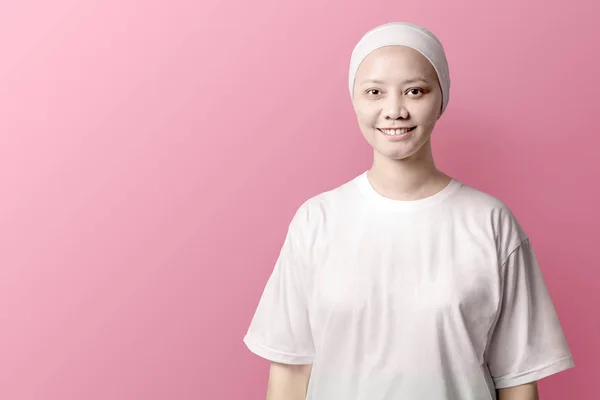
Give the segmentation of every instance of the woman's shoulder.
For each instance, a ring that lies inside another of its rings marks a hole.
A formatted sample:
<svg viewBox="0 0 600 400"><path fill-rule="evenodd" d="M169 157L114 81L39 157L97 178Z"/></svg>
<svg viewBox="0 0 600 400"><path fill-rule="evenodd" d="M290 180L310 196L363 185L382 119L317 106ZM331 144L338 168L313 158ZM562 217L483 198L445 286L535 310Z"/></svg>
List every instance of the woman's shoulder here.
<svg viewBox="0 0 600 400"><path fill-rule="evenodd" d="M460 183L461 187L456 196L454 196L454 200L460 203L467 203L474 207L478 207L486 209L504 209L509 210L508 205L499 197L481 189L461 181Z"/></svg>
<svg viewBox="0 0 600 400"><path fill-rule="evenodd" d="M341 183L335 184L328 189L324 190L313 195L307 199L301 204L301 208L311 209L312 208L317 208L322 209L329 206L337 206L341 203L345 203L357 197L359 182L363 175L361 175L347 179Z"/></svg>
<svg viewBox="0 0 600 400"><path fill-rule="evenodd" d="M297 208L292 223L298 228L314 230L324 228L328 225L332 225L337 217L355 208L356 202L359 195L357 184L359 177L355 177L331 188L320 192L309 197L301 202Z"/></svg>
<svg viewBox="0 0 600 400"><path fill-rule="evenodd" d="M461 188L452 199L452 208L458 210L458 214L472 218L482 224L492 229L494 236L499 244L504 247L507 252L527 239L528 237L519 220L508 203L503 200L500 196L494 195L486 191L463 183Z"/></svg>
<svg viewBox="0 0 600 400"><path fill-rule="evenodd" d="M489 192L461 182L461 187L452 198L453 205L457 207L463 207L471 211L490 215L509 220L516 220L516 218L511 207L500 197Z"/></svg>

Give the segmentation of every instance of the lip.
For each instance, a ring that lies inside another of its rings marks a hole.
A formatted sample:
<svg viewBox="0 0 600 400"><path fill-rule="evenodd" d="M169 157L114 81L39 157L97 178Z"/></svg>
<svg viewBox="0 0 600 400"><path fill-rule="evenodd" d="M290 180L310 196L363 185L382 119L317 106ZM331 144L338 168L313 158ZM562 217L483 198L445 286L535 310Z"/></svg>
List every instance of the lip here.
<svg viewBox="0 0 600 400"><path fill-rule="evenodd" d="M409 126L405 127L388 127L378 128L376 129L383 130L387 130L404 129L411 129L416 127L414 126Z"/></svg>
<svg viewBox="0 0 600 400"><path fill-rule="evenodd" d="M414 127L398 128L377 128L378 131L384 135L386 139L392 141L396 141L403 140L412 135L416 128L416 126L412 126ZM411 129L411 130L405 133L397 135L389 135L383 132L382 129Z"/></svg>

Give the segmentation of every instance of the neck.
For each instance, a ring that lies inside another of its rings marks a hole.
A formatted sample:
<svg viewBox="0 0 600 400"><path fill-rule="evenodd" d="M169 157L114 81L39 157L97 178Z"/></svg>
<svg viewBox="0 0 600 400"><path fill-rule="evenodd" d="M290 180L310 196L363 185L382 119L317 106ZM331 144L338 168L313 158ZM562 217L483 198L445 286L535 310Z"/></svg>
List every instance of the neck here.
<svg viewBox="0 0 600 400"><path fill-rule="evenodd" d="M422 199L430 196L440 191L450 182L451 178L436 168L433 158L429 141L416 154L406 159L392 159L376 152L374 156L373 165L366 174L373 188L383 196L396 200L402 200L406 201Z"/></svg>

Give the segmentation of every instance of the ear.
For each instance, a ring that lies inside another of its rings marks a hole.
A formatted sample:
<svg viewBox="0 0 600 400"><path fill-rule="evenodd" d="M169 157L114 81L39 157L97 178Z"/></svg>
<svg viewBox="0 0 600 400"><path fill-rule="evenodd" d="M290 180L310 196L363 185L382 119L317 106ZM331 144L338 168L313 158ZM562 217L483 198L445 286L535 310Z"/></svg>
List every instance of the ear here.
<svg viewBox="0 0 600 400"><path fill-rule="evenodd" d="M437 120L439 120L443 114L445 110L443 110L443 99L442 101L442 105L441 103L440 108L437 116Z"/></svg>

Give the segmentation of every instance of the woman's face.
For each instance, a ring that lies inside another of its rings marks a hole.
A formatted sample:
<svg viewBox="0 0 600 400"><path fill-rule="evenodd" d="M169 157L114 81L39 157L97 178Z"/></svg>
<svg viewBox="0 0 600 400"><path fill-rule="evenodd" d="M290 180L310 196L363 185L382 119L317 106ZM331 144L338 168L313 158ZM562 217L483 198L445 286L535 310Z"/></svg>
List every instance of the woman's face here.
<svg viewBox="0 0 600 400"><path fill-rule="evenodd" d="M424 151L441 111L442 95L437 75L434 68L425 57L415 50L404 46L387 46L372 52L362 63L357 71L353 93L355 110L360 128L366 140L376 152L388 158L397 160L418 157L420 152Z"/></svg>

